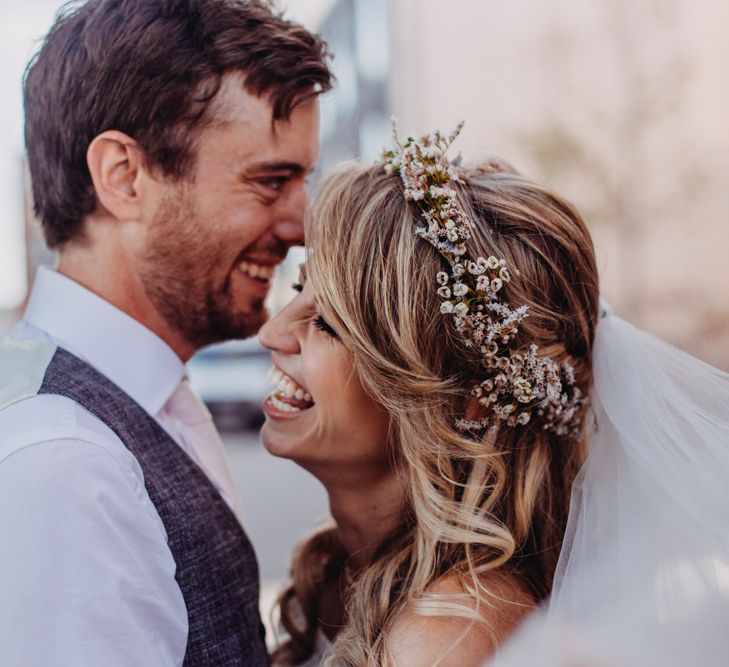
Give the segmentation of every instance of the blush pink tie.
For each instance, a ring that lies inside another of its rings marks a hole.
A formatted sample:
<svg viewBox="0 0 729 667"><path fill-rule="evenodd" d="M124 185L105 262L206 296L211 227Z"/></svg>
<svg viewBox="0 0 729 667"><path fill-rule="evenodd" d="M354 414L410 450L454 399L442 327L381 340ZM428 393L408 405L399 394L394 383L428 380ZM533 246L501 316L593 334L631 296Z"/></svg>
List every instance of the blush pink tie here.
<svg viewBox="0 0 729 667"><path fill-rule="evenodd" d="M213 422L211 414L203 402L191 388L188 378L184 377L173 394L163 408L163 413L172 427L177 430L187 446L187 451L206 474L241 523L243 518L240 501L227 460L221 438Z"/></svg>

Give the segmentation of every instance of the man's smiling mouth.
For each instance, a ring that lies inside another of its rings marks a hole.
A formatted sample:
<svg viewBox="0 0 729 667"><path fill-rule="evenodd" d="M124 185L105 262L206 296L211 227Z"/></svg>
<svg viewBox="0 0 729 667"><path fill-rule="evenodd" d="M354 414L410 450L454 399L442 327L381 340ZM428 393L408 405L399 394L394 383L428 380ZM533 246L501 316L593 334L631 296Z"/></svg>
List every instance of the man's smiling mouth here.
<svg viewBox="0 0 729 667"><path fill-rule="evenodd" d="M245 260L239 263L238 267L240 271L250 277L263 282L269 282L272 278L275 272L276 265L266 264L259 264L249 260Z"/></svg>

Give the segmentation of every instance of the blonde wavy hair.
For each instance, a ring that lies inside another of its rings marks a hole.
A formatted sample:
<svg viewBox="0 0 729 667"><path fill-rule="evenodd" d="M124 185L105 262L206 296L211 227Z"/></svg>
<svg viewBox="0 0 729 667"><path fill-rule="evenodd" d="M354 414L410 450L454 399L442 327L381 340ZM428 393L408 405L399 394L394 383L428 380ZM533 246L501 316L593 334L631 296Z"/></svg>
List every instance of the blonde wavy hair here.
<svg viewBox="0 0 729 667"><path fill-rule="evenodd" d="M481 609L494 603L494 593L483 581L501 573L518 578L538 602L549 594L565 528L572 482L585 457L585 442L565 439L543 430L538 421L518 429L503 426L495 435L479 437L457 431L453 425L469 406L469 389L479 375L479 359L461 340L448 317L440 315L434 275L446 265L433 247L413 234L419 212L404 200L400 177L386 174L381 165L346 164L324 180L307 224L308 279L313 285L322 313L352 353L355 373L364 388L390 414L392 458L406 481L407 494L400 527L381 544L371 563L357 578L347 602L346 621L325 664L359 667L387 665L387 638L396 618L408 604L418 613L465 617L485 624ZM575 369L576 385L587 394L591 380L591 353L598 314L598 280L592 240L580 215L564 200L494 161L466 172L458 191L459 203L476 225L469 246L470 255L503 257L518 271L505 289L510 304L528 304L530 314L519 329L520 344L535 343L557 362L569 361ZM292 565L293 580L279 600L281 620L290 637L274 654L274 661L293 665L312 655L318 624L319 594L323 581L337 581L346 558L333 526L327 526L300 544ZM444 576L456 574L469 599L462 604L428 592Z"/></svg>

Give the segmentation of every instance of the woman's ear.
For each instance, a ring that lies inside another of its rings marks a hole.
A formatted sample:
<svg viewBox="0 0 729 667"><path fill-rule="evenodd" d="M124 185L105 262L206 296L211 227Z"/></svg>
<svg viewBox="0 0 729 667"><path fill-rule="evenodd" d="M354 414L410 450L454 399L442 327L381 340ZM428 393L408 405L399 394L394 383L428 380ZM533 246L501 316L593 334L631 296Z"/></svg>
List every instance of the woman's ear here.
<svg viewBox="0 0 729 667"><path fill-rule="evenodd" d="M133 221L140 219L140 205L139 186L143 168L143 153L137 144L130 136L115 130L108 130L95 137L87 150L87 163L95 190L98 204L118 220Z"/></svg>

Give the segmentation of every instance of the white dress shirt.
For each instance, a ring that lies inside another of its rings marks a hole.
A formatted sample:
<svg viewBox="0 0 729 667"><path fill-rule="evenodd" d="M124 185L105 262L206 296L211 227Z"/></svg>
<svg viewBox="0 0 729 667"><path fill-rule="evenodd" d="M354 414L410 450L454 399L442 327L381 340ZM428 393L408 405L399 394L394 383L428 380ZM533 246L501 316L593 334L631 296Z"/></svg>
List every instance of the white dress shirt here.
<svg viewBox="0 0 729 667"><path fill-rule="evenodd" d="M0 409L0 666L163 667L183 664L189 624L184 599L174 578L175 565L160 518L146 491L142 471L135 458L107 425L66 397L36 394ZM46 345L49 359L57 345L67 349L108 377L160 423L182 448L187 448L184 438L164 417L164 406L185 375L185 367L170 347L148 329L90 291L53 270L40 269L23 321L12 332L10 340ZM38 364L27 371L39 377L1 377L0 383L6 395L13 382L40 385L45 366Z"/></svg>

